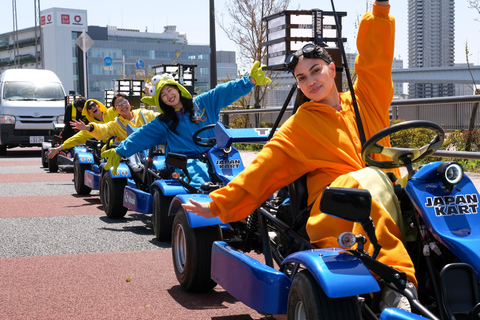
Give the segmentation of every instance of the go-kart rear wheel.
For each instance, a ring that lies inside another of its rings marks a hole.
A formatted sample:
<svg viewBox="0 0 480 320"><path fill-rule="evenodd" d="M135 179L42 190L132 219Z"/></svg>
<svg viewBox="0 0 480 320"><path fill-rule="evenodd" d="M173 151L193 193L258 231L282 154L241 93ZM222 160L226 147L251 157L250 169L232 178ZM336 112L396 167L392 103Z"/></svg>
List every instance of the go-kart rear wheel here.
<svg viewBox="0 0 480 320"><path fill-rule="evenodd" d="M47 154L48 154L46 149L42 148L41 151L41 155L42 167L44 168L48 168L48 161Z"/></svg>
<svg viewBox="0 0 480 320"><path fill-rule="evenodd" d="M58 172L58 155L52 158L53 159L48 159L48 166L49 172Z"/></svg>
<svg viewBox="0 0 480 320"><path fill-rule="evenodd" d="M289 293L288 300L287 312L289 320L302 320L311 319L324 320L328 319L345 320L352 320L361 319L361 313L357 297L355 296L340 298L330 298L324 293L311 273L307 270L302 270L294 276L291 288Z"/></svg>
<svg viewBox="0 0 480 320"><path fill-rule="evenodd" d="M176 214L174 219L172 231L172 255L176 277L180 284L185 290L193 292L200 292L207 291L215 287L216 283L211 278L211 255L212 245L214 241L221 240L221 231L219 225L196 228L190 228L184 208L180 208Z"/></svg>
<svg viewBox="0 0 480 320"><path fill-rule="evenodd" d="M155 236L158 240L167 241L171 239L172 233L172 228L174 216L169 216L168 214L170 204L174 196L164 196L160 189L155 189L153 197L153 206L152 223Z"/></svg>
<svg viewBox="0 0 480 320"><path fill-rule="evenodd" d="M92 189L84 184L85 171L87 170L91 170L93 165L89 164L81 164L78 159L78 157L75 157L74 162L74 184L77 194L82 195L89 195Z"/></svg>
<svg viewBox="0 0 480 320"><path fill-rule="evenodd" d="M127 184L127 178L112 178L110 171L107 171L102 177L100 183L100 198L105 212L108 217L115 219L124 217L128 209L123 206L123 199L124 189Z"/></svg>

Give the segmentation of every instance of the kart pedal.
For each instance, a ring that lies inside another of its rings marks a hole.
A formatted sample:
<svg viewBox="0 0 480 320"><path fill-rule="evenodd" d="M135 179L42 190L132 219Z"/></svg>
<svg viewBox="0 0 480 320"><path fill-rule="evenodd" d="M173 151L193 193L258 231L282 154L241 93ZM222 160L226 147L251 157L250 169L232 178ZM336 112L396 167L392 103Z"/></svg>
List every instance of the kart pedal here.
<svg viewBox="0 0 480 320"><path fill-rule="evenodd" d="M449 319L455 319L455 315L466 315L471 316L474 314L474 310L480 310L479 302L478 285L476 274L474 270L470 265L463 263L453 263L445 266L440 273L443 304ZM478 319L474 315L472 319Z"/></svg>

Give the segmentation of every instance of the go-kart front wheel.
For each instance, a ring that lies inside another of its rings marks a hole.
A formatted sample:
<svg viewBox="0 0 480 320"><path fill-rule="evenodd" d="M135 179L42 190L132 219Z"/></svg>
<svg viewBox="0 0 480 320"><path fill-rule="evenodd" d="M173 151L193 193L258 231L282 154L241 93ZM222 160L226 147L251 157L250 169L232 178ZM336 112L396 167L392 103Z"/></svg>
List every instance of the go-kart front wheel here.
<svg viewBox="0 0 480 320"><path fill-rule="evenodd" d="M58 172L58 155L56 155L56 156L50 159L48 159L48 166L49 172L53 173Z"/></svg>
<svg viewBox="0 0 480 320"><path fill-rule="evenodd" d="M47 150L43 148L41 150L41 157L42 167L44 168L48 168L48 157L47 159L48 150Z"/></svg>
<svg viewBox="0 0 480 320"><path fill-rule="evenodd" d="M295 275L289 294L287 311L288 315L288 320L305 320L309 319L324 320L328 319L345 320L361 320L361 313L357 297L355 296L340 298L329 298L323 291L311 273L307 270L303 270Z"/></svg>
<svg viewBox="0 0 480 320"><path fill-rule="evenodd" d="M219 225L190 229L185 210L181 207L176 214L174 219L172 231L172 254L175 272L177 279L182 287L187 291L198 292L207 291L215 287L216 283L211 278L211 255L212 245L214 241L221 240L221 231Z"/></svg>
<svg viewBox="0 0 480 320"><path fill-rule="evenodd" d="M110 171L107 171L102 177L100 181L100 197L105 213L110 218L116 219L124 217L128 209L123 206L123 199L124 189L127 184L127 178L112 178Z"/></svg>
<svg viewBox="0 0 480 320"><path fill-rule="evenodd" d="M174 196L165 196L160 189L155 189L153 196L153 206L152 223L155 236L158 240L163 241L167 241L171 239L172 233L172 228L174 216L169 216L168 214L170 204Z"/></svg>
<svg viewBox="0 0 480 320"><path fill-rule="evenodd" d="M87 170L91 170L93 165L89 164L81 164L78 159L78 157L75 157L74 162L74 184L77 194L82 195L89 195L92 189L84 184L84 179L86 169Z"/></svg>

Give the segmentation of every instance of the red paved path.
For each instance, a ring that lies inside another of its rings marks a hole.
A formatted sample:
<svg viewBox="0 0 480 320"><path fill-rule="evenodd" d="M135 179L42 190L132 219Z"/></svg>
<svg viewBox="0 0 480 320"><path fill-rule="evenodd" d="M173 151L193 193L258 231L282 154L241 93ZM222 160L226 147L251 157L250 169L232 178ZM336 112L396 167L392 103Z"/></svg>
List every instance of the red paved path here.
<svg viewBox="0 0 480 320"><path fill-rule="evenodd" d="M45 256L31 257L0 258L0 319L14 320L19 319L197 319L233 320L265 319L265 317L240 303L218 286L209 293L199 294L190 294L181 289L174 275L170 248L157 250ZM102 215L98 193L90 196L76 196L72 183L72 194L45 196L22 196L0 197L0 219L45 217L77 215ZM39 173L0 173L0 188L6 188L6 183L45 182L45 188L48 188L48 182L72 182L73 173L49 173L40 166L40 155L38 151L38 159L11 161L11 155L7 158L0 157L0 167L39 167Z"/></svg>

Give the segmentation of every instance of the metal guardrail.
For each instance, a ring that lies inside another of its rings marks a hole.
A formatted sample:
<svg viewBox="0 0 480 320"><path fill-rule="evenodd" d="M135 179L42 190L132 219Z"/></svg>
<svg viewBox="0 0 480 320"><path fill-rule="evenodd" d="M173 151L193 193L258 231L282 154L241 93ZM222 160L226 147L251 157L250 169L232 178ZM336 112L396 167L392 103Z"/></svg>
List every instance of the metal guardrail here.
<svg viewBox="0 0 480 320"><path fill-rule="evenodd" d="M446 130L467 130L470 119L474 106L479 103L474 128L480 130L480 95L469 95L467 96L443 97L437 98L394 100L391 105L391 119L414 120L429 120L439 124ZM222 121L224 125L229 125L229 115L242 114L268 114L277 113L282 109L279 107L269 107L271 108L249 109L221 111ZM288 107L285 117L291 116L292 107ZM275 114L268 121L275 119Z"/></svg>
<svg viewBox="0 0 480 320"><path fill-rule="evenodd" d="M392 101L391 110L392 119L413 120L428 120L438 123L446 130L467 130L473 107L477 104L477 115L474 128L480 130L480 95L470 95L468 96L462 96L435 98L416 99L396 100ZM268 108L237 110L231 110L221 111L221 122L228 127L230 119L230 115L243 114L275 114L273 118L280 112L281 107ZM480 152L452 151L438 150L431 156L435 157L458 158L480 160ZM284 117L288 118L291 114L293 107L288 107Z"/></svg>

